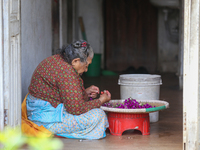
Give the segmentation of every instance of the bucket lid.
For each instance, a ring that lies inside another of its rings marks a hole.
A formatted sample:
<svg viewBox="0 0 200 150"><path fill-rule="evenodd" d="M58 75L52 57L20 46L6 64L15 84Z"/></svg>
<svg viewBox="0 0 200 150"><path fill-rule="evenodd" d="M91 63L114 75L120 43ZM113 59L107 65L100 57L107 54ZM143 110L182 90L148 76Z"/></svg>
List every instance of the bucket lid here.
<svg viewBox="0 0 200 150"><path fill-rule="evenodd" d="M161 85L162 83L161 77L160 75L144 74L123 74L119 76L118 84L121 85L134 85L132 84L136 85L141 84L145 85L143 84L150 85Z"/></svg>

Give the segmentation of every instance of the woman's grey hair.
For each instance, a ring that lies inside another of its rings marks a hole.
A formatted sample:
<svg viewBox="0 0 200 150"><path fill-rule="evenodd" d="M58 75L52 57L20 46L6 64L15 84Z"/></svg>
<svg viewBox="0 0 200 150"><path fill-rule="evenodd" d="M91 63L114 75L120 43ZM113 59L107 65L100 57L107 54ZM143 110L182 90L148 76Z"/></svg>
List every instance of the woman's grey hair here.
<svg viewBox="0 0 200 150"><path fill-rule="evenodd" d="M86 62L86 61L88 57L93 58L94 54L93 50L89 43L86 41L82 40L78 40L66 46L63 46L63 48L59 50L60 55L62 56L64 60L70 64L71 64L74 59L79 58L80 58L81 62Z"/></svg>

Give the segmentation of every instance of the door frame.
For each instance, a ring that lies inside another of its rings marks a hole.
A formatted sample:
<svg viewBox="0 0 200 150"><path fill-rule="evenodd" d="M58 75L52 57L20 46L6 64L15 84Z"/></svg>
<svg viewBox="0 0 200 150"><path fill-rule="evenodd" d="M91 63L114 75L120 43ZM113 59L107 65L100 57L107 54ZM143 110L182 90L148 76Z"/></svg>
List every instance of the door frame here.
<svg viewBox="0 0 200 150"><path fill-rule="evenodd" d="M183 6L182 10L184 13L184 20L183 18L184 24L184 30L182 38L183 40L183 56L184 54L183 61L183 149L186 150L196 149L200 149L199 141L200 135L200 130L199 132L200 126L200 121L198 118L200 115L200 77L200 64L199 66L200 60L200 31L199 27L200 21L200 1L198 0L185 0L181 2L183 2Z"/></svg>
<svg viewBox="0 0 200 150"><path fill-rule="evenodd" d="M9 126L14 127L21 125L21 97L22 93L21 84L21 42L20 37L21 31L20 16L21 4L21 0L2 0L0 3L0 38L1 42L0 51L0 130L3 130L5 126Z"/></svg>

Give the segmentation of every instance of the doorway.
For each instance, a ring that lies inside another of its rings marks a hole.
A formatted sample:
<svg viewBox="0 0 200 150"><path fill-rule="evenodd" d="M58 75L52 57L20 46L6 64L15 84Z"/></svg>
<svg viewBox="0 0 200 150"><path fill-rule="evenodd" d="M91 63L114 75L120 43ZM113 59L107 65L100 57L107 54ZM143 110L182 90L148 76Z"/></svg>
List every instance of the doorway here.
<svg viewBox="0 0 200 150"><path fill-rule="evenodd" d="M136 0L132 1L118 0L119 1L111 0L104 1L105 11L104 15L105 25L105 44L106 42L105 51L105 63L106 69L119 72L123 71L130 67L134 67L136 69L140 67L145 67L149 73L155 73L157 70L157 9L150 4L149 0Z"/></svg>

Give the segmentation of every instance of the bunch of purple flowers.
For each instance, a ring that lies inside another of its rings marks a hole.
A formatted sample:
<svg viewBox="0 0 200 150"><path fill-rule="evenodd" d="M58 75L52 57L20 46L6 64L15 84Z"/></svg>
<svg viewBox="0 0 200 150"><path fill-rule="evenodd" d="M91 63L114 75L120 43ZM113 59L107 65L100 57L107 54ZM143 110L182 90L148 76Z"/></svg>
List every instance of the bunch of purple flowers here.
<svg viewBox="0 0 200 150"><path fill-rule="evenodd" d="M136 109L147 108L151 108L156 106L153 106L147 103L140 103L134 99L130 98L126 99L125 99L124 103L119 104L118 102L116 105L112 105L114 104L107 102L109 103L105 103L101 106L104 106L114 108L130 109Z"/></svg>

